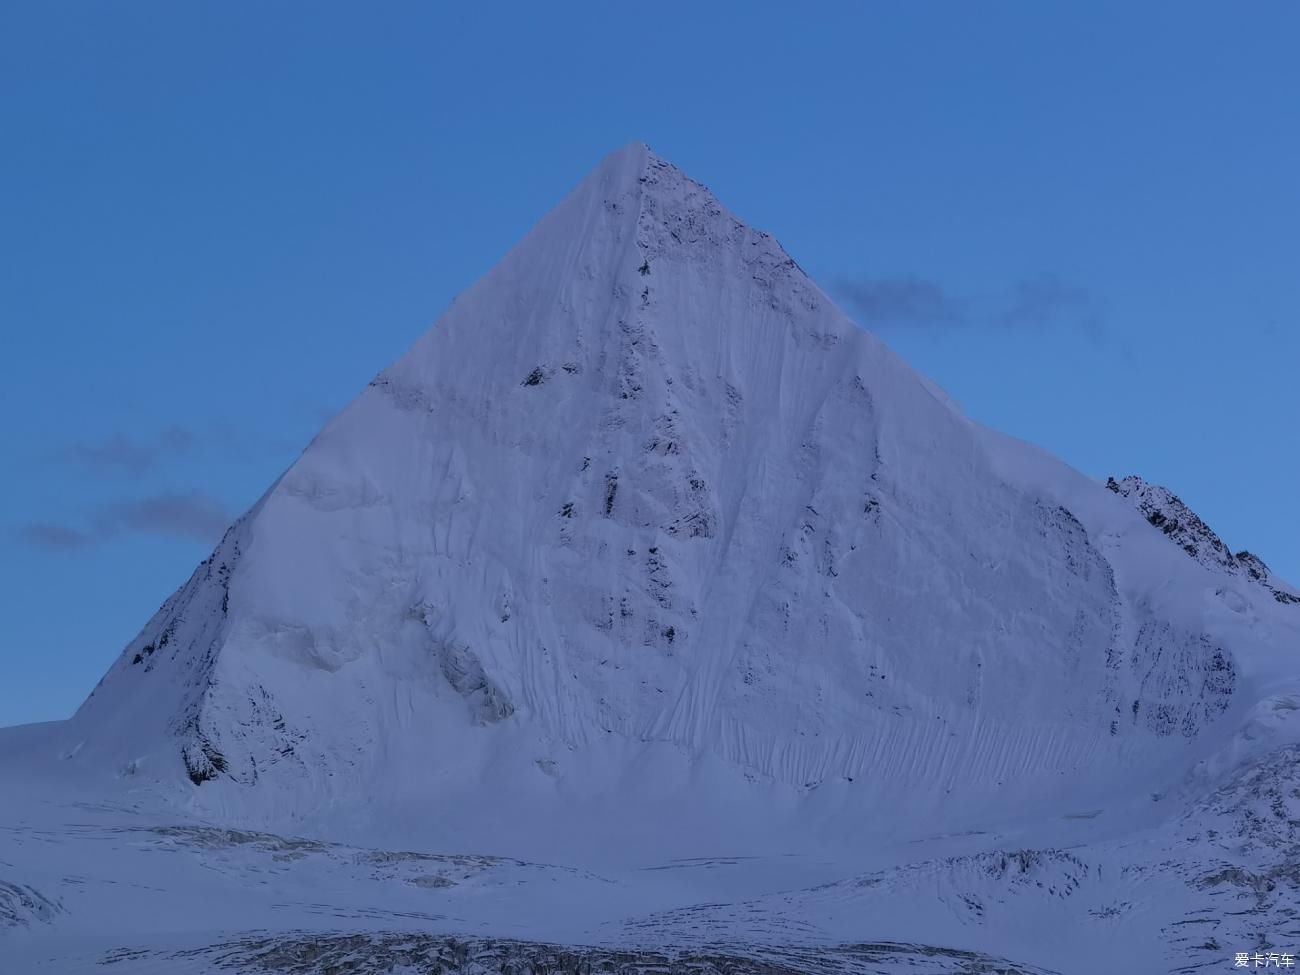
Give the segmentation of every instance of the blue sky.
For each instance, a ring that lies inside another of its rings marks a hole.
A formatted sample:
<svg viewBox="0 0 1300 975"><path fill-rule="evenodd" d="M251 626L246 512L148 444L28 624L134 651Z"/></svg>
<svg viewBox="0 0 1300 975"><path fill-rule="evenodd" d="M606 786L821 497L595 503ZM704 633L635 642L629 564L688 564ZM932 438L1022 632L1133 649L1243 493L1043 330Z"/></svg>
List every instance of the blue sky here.
<svg viewBox="0 0 1300 975"><path fill-rule="evenodd" d="M1300 582L1300 436L1300 116L1300 7L1293 3L905 3L787 4L443 4L31 3L0 8L0 408L0 725L63 717L74 709L118 652L208 550L222 523L254 501L333 412L406 347L609 150L639 138L713 189L742 218L775 234L809 273L980 420L1045 446L1094 477L1138 473L1172 487L1236 548L1252 548L1282 574Z"/></svg>

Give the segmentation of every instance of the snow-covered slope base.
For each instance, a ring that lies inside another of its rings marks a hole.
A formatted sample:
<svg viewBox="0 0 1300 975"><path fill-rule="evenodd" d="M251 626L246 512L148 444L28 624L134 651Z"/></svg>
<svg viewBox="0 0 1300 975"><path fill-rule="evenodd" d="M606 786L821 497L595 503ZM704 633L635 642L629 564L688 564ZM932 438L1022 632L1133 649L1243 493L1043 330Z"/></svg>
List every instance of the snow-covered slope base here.
<svg viewBox="0 0 1300 975"><path fill-rule="evenodd" d="M0 937L31 970L72 971L108 960L137 971L647 970L1081 973L1223 967L1236 950L1295 945L1299 808L1293 758L1300 731L1300 606L1256 558L1233 555L1173 496L1129 478L1106 489L1032 448L976 426L871 336L850 323L771 238L738 222L706 190L638 145L610 158L317 438L142 631L70 722L0 733Z"/></svg>

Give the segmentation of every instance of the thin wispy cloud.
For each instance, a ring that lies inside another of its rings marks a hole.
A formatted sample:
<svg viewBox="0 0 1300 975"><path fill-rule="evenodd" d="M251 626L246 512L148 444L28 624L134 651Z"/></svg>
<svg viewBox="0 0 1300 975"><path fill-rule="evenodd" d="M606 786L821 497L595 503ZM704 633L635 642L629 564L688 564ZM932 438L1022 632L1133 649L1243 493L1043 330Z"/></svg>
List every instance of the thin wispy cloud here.
<svg viewBox="0 0 1300 975"><path fill-rule="evenodd" d="M192 451L198 438L192 431L178 426L173 426L151 438L141 439L121 434L114 435L101 442L80 442L68 448L67 455L85 468L98 472L116 471L138 476L150 472L168 460Z"/></svg>
<svg viewBox="0 0 1300 975"><path fill-rule="evenodd" d="M1099 335L1103 325L1101 311L1096 299L1084 289L1049 274L1019 281L1002 297L995 322L999 327L1015 329L1062 327L1076 329L1094 336Z"/></svg>
<svg viewBox="0 0 1300 975"><path fill-rule="evenodd" d="M968 314L959 301L938 283L915 276L898 276L894 277L870 278L842 282L839 291L861 324L868 326L908 325L937 327L955 325L967 319Z"/></svg>
<svg viewBox="0 0 1300 975"><path fill-rule="evenodd" d="M956 293L938 281L916 275L868 277L842 280L836 292L860 325L881 330L911 328L936 331L982 329L1031 331L1053 329L1077 330L1097 340L1105 333L1100 305L1088 291L1054 276L1045 274L1024 278L992 294L972 295Z"/></svg>
<svg viewBox="0 0 1300 975"><path fill-rule="evenodd" d="M57 552L72 552L122 537L149 535L213 544L218 541L232 520L232 516L218 500L199 493L164 494L103 505L89 514L88 527L45 521L34 521L20 527L18 536L34 547Z"/></svg>
<svg viewBox="0 0 1300 975"><path fill-rule="evenodd" d="M93 534L64 525L40 521L27 523L17 531L20 538L34 547L46 549L52 551L70 552L80 550L94 543L97 539Z"/></svg>
<svg viewBox="0 0 1300 975"><path fill-rule="evenodd" d="M150 534L196 540L202 542L214 542L220 538L232 519L224 506L212 498L200 493L162 495L113 504L100 511L97 521L101 529L109 535L123 533Z"/></svg>
<svg viewBox="0 0 1300 975"><path fill-rule="evenodd" d="M126 476L141 481L166 469L176 470L180 465L205 457L218 457L244 464L259 464L271 458L281 459L300 450L307 440L276 436L264 427L244 427L227 420L217 419L193 426L173 425L153 435L115 433L98 440L81 440L46 454L44 459L64 464L71 462L89 473ZM319 427L338 413L337 409L320 412Z"/></svg>

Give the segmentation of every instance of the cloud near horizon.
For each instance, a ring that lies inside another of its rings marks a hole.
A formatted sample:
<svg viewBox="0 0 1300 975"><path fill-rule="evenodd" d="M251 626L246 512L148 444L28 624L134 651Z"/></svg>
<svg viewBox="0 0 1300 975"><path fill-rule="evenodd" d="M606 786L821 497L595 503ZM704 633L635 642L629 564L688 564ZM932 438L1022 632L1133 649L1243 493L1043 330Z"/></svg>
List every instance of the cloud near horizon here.
<svg viewBox="0 0 1300 975"><path fill-rule="evenodd" d="M17 535L32 546L54 551L70 552L81 549L96 542L95 536L91 533L56 523L36 521L27 523L18 529Z"/></svg>
<svg viewBox="0 0 1300 975"><path fill-rule="evenodd" d="M138 476L149 472L170 458L187 453L195 447L198 438L194 432L179 426L171 426L150 439L142 440L122 434L116 434L99 443L81 442L68 447L65 454L87 469L101 472L115 470Z"/></svg>
<svg viewBox="0 0 1300 975"><path fill-rule="evenodd" d="M148 535L182 539L212 544L219 540L233 519L222 503L202 493L165 494L102 505L91 514L89 528L44 521L30 522L20 527L18 534L28 544L51 551L70 552L125 536Z"/></svg>
<svg viewBox="0 0 1300 975"><path fill-rule="evenodd" d="M1028 330L1056 328L1074 329L1098 340L1104 333L1102 315L1097 301L1086 290L1048 273L1021 279L1008 288L987 296L958 295L937 281L917 275L878 276L842 280L836 290L852 316L862 325L873 329L914 328L934 331L979 329Z"/></svg>

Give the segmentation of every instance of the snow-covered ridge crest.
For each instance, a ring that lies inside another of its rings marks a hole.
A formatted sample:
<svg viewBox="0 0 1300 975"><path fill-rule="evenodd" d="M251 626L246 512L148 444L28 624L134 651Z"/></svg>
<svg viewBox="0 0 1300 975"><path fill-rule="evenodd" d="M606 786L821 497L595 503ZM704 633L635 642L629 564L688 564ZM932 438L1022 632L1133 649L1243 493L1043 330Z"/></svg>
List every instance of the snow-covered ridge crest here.
<svg viewBox="0 0 1300 975"><path fill-rule="evenodd" d="M1208 568L1251 580L1267 590L1277 602L1284 604L1300 604L1300 593L1273 575L1261 559L1246 550L1234 554L1212 529L1176 495L1163 486L1148 483L1138 476L1129 476L1118 481L1108 477L1106 489L1130 501L1152 526L1160 530L1192 559Z"/></svg>

